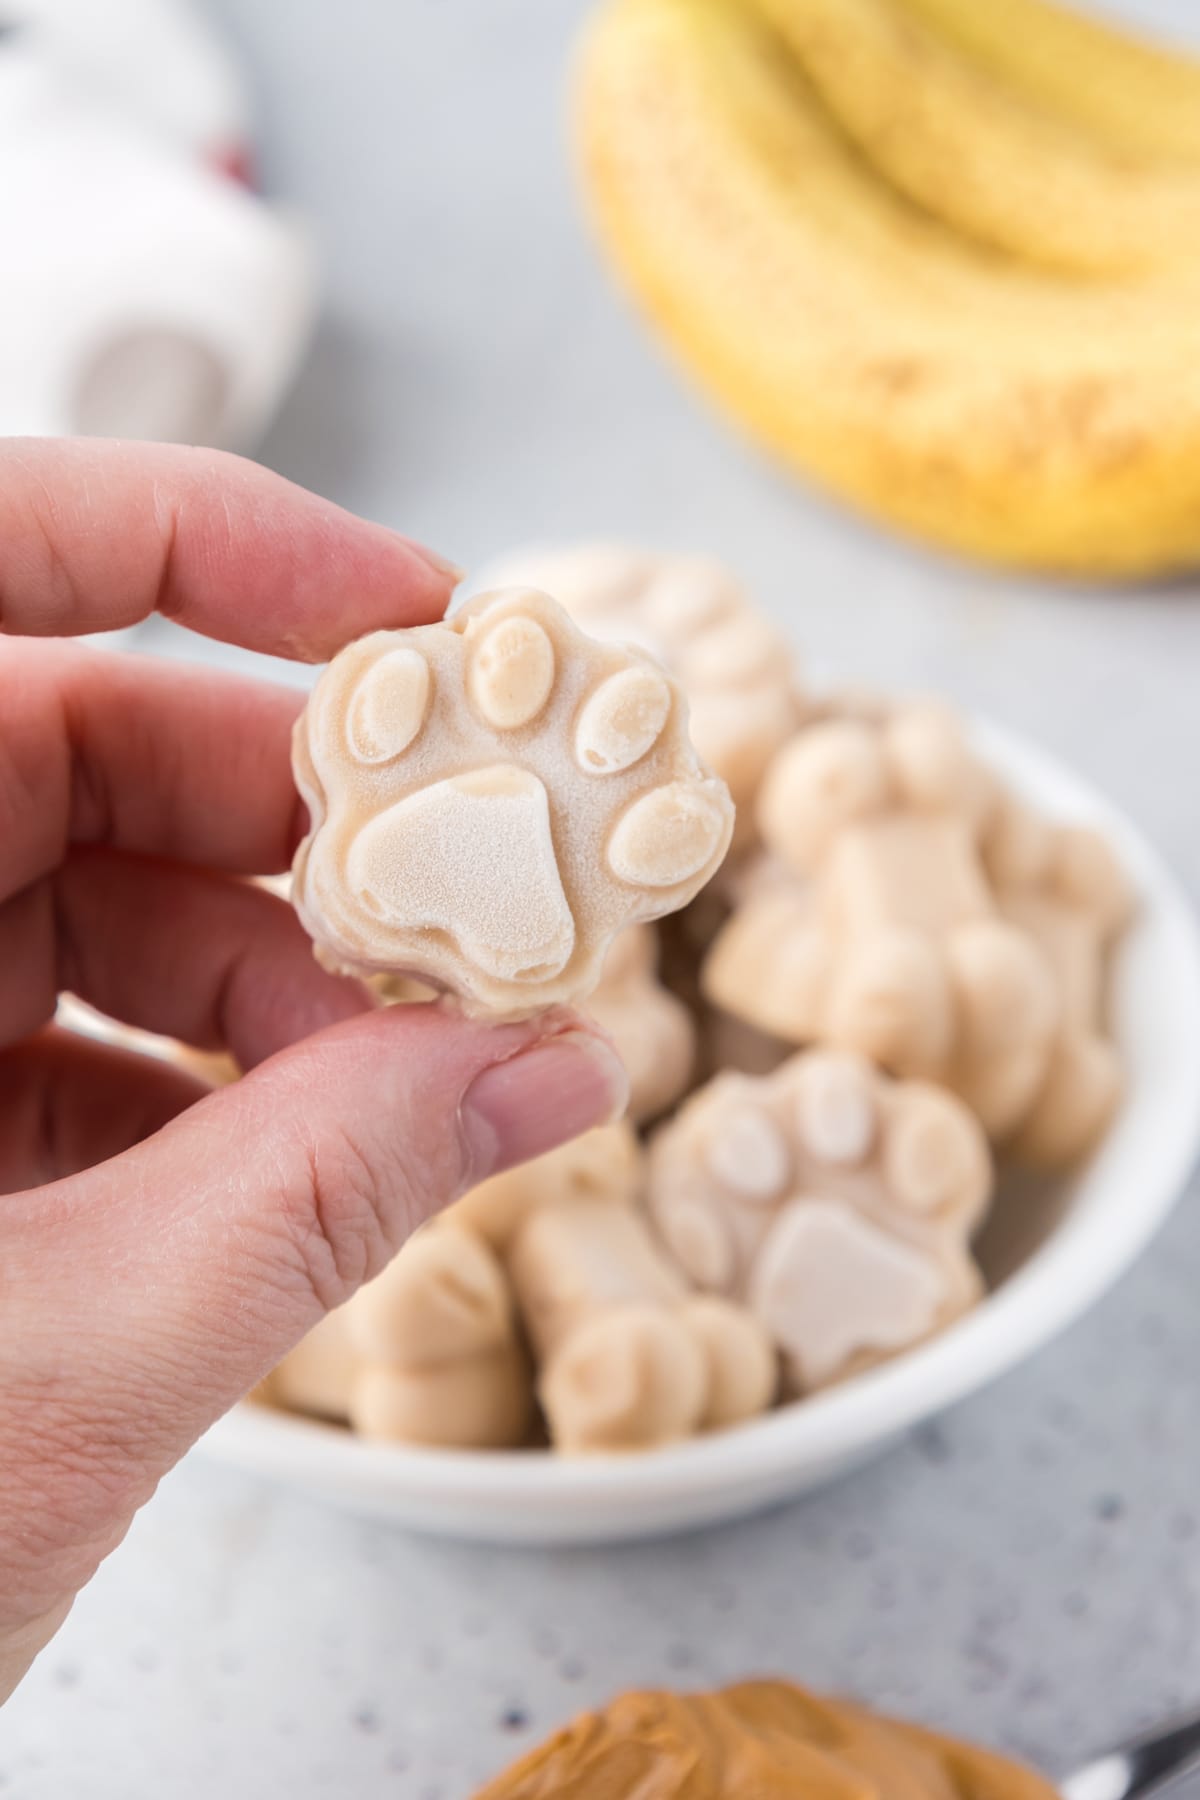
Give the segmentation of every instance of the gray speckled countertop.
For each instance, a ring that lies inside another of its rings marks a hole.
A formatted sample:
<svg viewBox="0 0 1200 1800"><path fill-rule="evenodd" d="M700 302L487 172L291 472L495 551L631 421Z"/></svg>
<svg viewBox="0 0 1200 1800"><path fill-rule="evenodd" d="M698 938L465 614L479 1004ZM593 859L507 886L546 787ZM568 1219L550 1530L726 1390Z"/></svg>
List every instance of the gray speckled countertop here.
<svg viewBox="0 0 1200 1800"><path fill-rule="evenodd" d="M1200 1695L1200 1191L1192 1190L1169 1229L1117 1292L1055 1347L877 1464L816 1498L744 1524L644 1547L538 1554L464 1548L403 1537L194 1460L165 1484L0 1721L0 1796L23 1800L278 1800L335 1795L460 1800L472 1785L576 1709L630 1683L700 1683L771 1670L849 1691L1062 1767L1088 1748ZM577 217L561 147L562 73L581 0L341 0L213 0L249 55L261 89L266 182L313 215L329 262L327 319L312 361L264 453L267 461L356 508L403 525L468 563L526 538L601 533L711 550L735 563L818 662L861 677L940 686L1043 739L1114 793L1200 891L1200 807L1193 774L1200 751L1200 590L1188 583L1121 598L1046 591L935 562L876 536L779 479L719 428L676 380L604 280ZM1183 23L1191 0L1156 0L1150 13Z"/></svg>

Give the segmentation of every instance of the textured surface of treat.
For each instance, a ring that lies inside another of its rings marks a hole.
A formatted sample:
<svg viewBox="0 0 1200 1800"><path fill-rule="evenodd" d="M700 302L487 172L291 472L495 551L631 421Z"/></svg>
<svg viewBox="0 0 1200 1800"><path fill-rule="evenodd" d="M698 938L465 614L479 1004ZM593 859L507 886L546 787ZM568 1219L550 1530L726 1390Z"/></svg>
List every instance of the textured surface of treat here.
<svg viewBox="0 0 1200 1800"><path fill-rule="evenodd" d="M657 1135L651 1149L647 1204L664 1243L697 1286L745 1301L783 1353L792 1384L804 1391L822 1386L927 1337L974 1303L982 1287L967 1245L991 1203L993 1175L986 1139L969 1109L944 1090L921 1083L892 1081L862 1059L833 1051L811 1051L794 1057L765 1078L721 1074L697 1092Z"/></svg>
<svg viewBox="0 0 1200 1800"><path fill-rule="evenodd" d="M1054 1800L1055 1788L1021 1764L850 1703L820 1698L783 1680L752 1680L715 1693L629 1692L597 1712L582 1714L480 1791L476 1800L626 1800L635 1793L639 1800L825 1800Z"/></svg>
<svg viewBox="0 0 1200 1800"><path fill-rule="evenodd" d="M481 1183L458 1200L446 1215L447 1221L467 1225L495 1250L505 1251L519 1228L531 1214L543 1207L580 1200L598 1200L631 1206L641 1194L644 1175L644 1155L637 1136L626 1121L593 1130L547 1154Z"/></svg>
<svg viewBox="0 0 1200 1800"><path fill-rule="evenodd" d="M655 1240L641 1211L596 1198L547 1206L529 1217L510 1244L508 1266L524 1327L539 1364L538 1390L553 1445L569 1453L647 1448L762 1412L774 1396L774 1358L765 1329L743 1308L728 1301L699 1303L683 1274Z"/></svg>
<svg viewBox="0 0 1200 1800"><path fill-rule="evenodd" d="M587 1010L611 1038L628 1074L630 1085L629 1116L638 1123L656 1118L678 1099L688 1086L696 1056L696 1027L690 1010L658 979L656 933L651 925L634 925L617 935L606 957L599 985L587 1000Z"/></svg>
<svg viewBox="0 0 1200 1800"><path fill-rule="evenodd" d="M512 553L488 574L499 583L525 582L554 594L590 633L602 638L641 645L678 678L689 700L692 737L699 751L727 783L739 808L749 808L770 756L797 726L804 710L794 652L787 638L760 613L731 572L707 558L663 555L615 545L587 544L568 548L532 548ZM739 817L739 833L752 822L748 811Z"/></svg>
<svg viewBox="0 0 1200 1800"><path fill-rule="evenodd" d="M546 594L517 588L478 598L445 623L365 638L343 649L320 679L295 730L293 768L312 823L294 864L294 902L324 962L358 974L399 973L443 987L472 1012L515 1017L585 995L596 985L608 946L622 927L678 909L710 878L728 849L734 815L728 791L702 764L687 735L687 707L678 688L644 652L590 640Z"/></svg>

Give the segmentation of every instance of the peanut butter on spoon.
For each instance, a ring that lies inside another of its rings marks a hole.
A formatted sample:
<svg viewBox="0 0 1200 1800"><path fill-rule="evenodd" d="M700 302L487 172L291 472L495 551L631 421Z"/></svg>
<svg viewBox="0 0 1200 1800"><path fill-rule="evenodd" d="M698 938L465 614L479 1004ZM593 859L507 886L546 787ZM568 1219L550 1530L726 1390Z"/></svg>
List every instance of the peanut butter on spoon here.
<svg viewBox="0 0 1200 1800"><path fill-rule="evenodd" d="M819 1698L785 1681L749 1681L715 1693L684 1696L655 1691L625 1693L599 1712L583 1714L480 1791L475 1800L656 1800L1058 1800L1050 1783L1015 1762L906 1723L878 1716L856 1705Z"/></svg>

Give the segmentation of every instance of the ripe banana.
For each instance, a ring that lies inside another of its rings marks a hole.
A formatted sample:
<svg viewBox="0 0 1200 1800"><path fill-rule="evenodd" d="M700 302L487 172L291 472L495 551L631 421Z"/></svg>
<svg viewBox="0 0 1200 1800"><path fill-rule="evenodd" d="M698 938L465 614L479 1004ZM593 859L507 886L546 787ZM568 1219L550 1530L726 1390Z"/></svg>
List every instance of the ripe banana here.
<svg viewBox="0 0 1200 1800"><path fill-rule="evenodd" d="M580 66L581 151L599 230L627 281L690 369L756 436L787 461L873 514L936 543L1004 562L1086 574L1125 575L1189 563L1200 557L1200 280L1185 270L1117 282L1074 283L988 254L963 242L880 182L830 123L790 55L732 0L611 0L594 21Z"/></svg>
<svg viewBox="0 0 1200 1800"><path fill-rule="evenodd" d="M894 0L751 0L795 55L837 121L887 180L949 225L1010 254L1079 274L1116 272L1200 255L1200 166L1194 169L1129 158L1046 111L929 29Z"/></svg>
<svg viewBox="0 0 1200 1800"><path fill-rule="evenodd" d="M1033 102L1092 133L1108 146L1135 156L1200 163L1200 62L1143 42L1055 0L900 0L903 9L1011 84Z"/></svg>

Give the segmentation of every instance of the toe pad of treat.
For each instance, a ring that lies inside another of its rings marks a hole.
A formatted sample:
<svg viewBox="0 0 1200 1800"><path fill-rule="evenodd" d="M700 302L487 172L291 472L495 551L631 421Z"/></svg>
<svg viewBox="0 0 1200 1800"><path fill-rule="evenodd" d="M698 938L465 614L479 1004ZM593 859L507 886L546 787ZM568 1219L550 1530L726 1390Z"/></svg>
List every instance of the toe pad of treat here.
<svg viewBox="0 0 1200 1800"><path fill-rule="evenodd" d="M674 684L641 650L591 640L545 594L520 589L478 598L448 622L401 633L377 633L343 650L322 677L295 732L295 774L314 823L295 861L294 901L326 964L358 974L401 972L453 993L469 1011L513 1018L584 996L597 982L606 951L619 930L681 907L715 871L731 840L733 807L724 785L702 766L686 734L686 709Z"/></svg>

